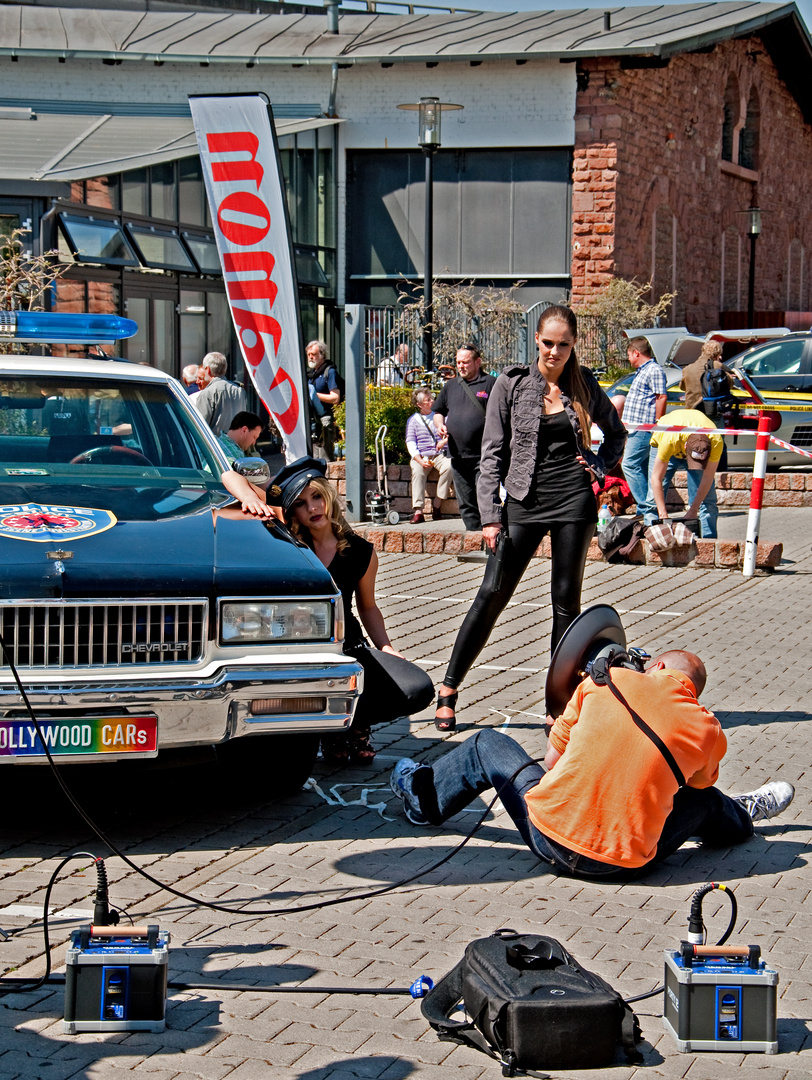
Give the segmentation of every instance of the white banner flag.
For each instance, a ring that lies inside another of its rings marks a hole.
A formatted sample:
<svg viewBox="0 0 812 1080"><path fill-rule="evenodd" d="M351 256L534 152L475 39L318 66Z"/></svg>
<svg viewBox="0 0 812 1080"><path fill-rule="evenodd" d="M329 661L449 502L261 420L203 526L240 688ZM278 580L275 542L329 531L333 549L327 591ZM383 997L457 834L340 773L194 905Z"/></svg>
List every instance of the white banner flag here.
<svg viewBox="0 0 812 1080"><path fill-rule="evenodd" d="M308 453L307 420L296 275L276 140L269 105L264 95L240 95L191 96L189 100L200 153L203 175L232 316L245 362L259 396L283 435L288 462Z"/></svg>

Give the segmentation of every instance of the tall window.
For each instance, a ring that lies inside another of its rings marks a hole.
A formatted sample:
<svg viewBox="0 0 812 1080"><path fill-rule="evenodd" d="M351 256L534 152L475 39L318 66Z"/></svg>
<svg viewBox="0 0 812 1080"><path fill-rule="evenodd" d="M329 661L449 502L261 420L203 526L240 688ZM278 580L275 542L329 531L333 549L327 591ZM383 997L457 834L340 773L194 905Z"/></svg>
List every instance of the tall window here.
<svg viewBox="0 0 812 1080"><path fill-rule="evenodd" d="M740 110L738 81L732 73L728 78L724 98L724 115L722 133L722 147L721 156L724 161L734 161L734 147L736 128Z"/></svg>
<svg viewBox="0 0 812 1080"><path fill-rule="evenodd" d="M756 88L752 87L749 97L744 125L739 134L739 146L738 165L753 170L758 170L760 114L760 104Z"/></svg>

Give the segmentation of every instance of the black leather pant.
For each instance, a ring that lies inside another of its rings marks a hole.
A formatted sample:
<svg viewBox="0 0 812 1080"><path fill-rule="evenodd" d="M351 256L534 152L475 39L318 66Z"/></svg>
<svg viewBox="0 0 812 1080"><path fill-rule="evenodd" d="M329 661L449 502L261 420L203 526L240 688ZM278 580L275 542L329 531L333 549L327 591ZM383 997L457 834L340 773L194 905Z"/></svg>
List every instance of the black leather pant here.
<svg viewBox="0 0 812 1080"><path fill-rule="evenodd" d="M510 600L529 562L545 535L549 532L552 546L551 589L553 624L550 649L552 653L567 628L580 612L582 583L588 549L595 530L594 522L581 522L529 525L511 525L509 529L510 547L503 562L501 582L497 582L494 555L489 556L482 584L457 636L444 680L445 685L455 689L460 685L485 645L498 618Z"/></svg>

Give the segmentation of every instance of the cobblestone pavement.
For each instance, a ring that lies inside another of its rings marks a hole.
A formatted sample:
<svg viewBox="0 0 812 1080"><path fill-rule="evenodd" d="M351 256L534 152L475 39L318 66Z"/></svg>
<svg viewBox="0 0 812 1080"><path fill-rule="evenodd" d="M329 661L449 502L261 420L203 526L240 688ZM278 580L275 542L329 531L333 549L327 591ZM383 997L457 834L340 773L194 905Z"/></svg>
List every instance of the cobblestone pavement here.
<svg viewBox="0 0 812 1080"><path fill-rule="evenodd" d="M656 988L663 976L663 949L673 948L685 932L690 896L706 880L726 882L736 890L740 917L733 939L758 944L779 975L779 1055L680 1054L662 1029L660 996L637 1004L645 1040L643 1068L619 1065L604 1076L802 1080L812 1073L812 903L809 702L812 675L807 624L812 570L812 509L765 515L765 528L786 544L781 569L746 581L737 573L592 564L587 568L584 602L609 601L621 611L629 642L655 651L682 644L704 656L711 674L704 701L719 714L730 743L720 786L741 792L776 777L797 784L797 799L784 816L760 826L751 842L729 850L684 849L639 883L620 886L567 881L547 874L519 842L506 814L492 813L474 839L445 865L388 894L314 911L296 912L313 898L385 886L418 874L449 852L477 818L467 811L440 828L415 829L399 814L385 783L390 767L402 754L428 761L484 724L508 730L533 753L543 753L543 685L549 629L549 562L535 559L464 690L458 732L440 737L427 714L375 731L379 753L373 769L330 770L319 764L309 788L285 802L224 795L214 771L192 767L104 795L82 790L114 841L155 877L207 901L247 909L239 915L213 911L161 891L110 856L111 899L138 922L155 921L171 933L170 980L251 983L257 990L171 992L165 1034L62 1035L62 987L0 997L0 1075L4 1080L120 1077L125 1071L154 1080L244 1080L379 1077L388 1080L497 1077L499 1066L473 1050L438 1042L408 996L296 995L259 990L272 984L403 989L421 972L437 979L458 960L467 941L505 925L551 934L628 997ZM42 932L35 913L58 859L73 851L108 852L28 773L24 781L6 784L0 891L0 958L15 974L38 975L44 971ZM379 593L392 639L439 677L461 619L481 577L481 566L445 556L381 556ZM68 868L54 890L52 905L63 914L52 926L53 966L62 969L67 932L91 907L92 870ZM710 940L717 941L728 921L727 905L718 892L704 902ZM555 1073L589 1080L599 1072ZM263 916L253 908L282 910L279 917ZM723 535L738 524L724 516Z"/></svg>

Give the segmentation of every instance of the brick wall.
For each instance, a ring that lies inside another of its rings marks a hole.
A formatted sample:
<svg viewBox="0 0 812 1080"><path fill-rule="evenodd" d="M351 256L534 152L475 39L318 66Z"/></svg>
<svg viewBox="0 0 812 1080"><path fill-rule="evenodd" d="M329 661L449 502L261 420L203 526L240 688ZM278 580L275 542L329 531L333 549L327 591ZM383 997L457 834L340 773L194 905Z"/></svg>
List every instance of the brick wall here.
<svg viewBox="0 0 812 1080"><path fill-rule="evenodd" d="M753 196L764 212L756 259L756 309L810 308L810 284L799 285L797 268L812 249L812 221L808 213L806 185L796 180L809 175L812 164L812 131L778 73L760 37L755 35L702 51L673 57L666 67L623 70L619 59L601 58L579 61L579 90L576 103L573 187L573 303L584 302L614 275L654 282L656 291L678 291L672 321L702 332L719 323L720 309L746 309L749 248L743 213ZM731 72L736 77L739 113L744 116L753 86L756 90L760 109L757 172L721 162L725 92Z"/></svg>
<svg viewBox="0 0 812 1080"><path fill-rule="evenodd" d="M765 477L763 507L812 507L812 473L782 472L769 474ZM716 482L718 502L721 507L749 507L752 476L745 472L717 473ZM400 513L402 520L411 515L410 470L408 465L389 464L387 468L388 487L391 498L390 508ZM329 463L327 475L337 487L343 508L346 493L345 462ZM675 487L670 488L668 505L676 510L685 503L686 473L678 471L675 478ZM365 491L371 493L378 489L375 465L367 463L365 475ZM428 482L424 513L428 520L431 510L431 503L436 490L436 473L432 472ZM453 498L442 503L442 512L450 518L459 514L457 501Z"/></svg>
<svg viewBox="0 0 812 1080"><path fill-rule="evenodd" d="M387 483L391 500L390 509L398 512L402 519L412 516L411 485L411 474L409 465L389 464L387 468ZM344 461L329 463L327 475L337 487L342 507L345 507L346 486ZM436 471L432 470L427 481L424 514L428 520L431 513L432 501L436 493L437 477ZM379 488L375 464L367 463L365 469L365 493L372 493ZM453 498L442 502L441 512L449 517L458 516L459 510L457 500Z"/></svg>

